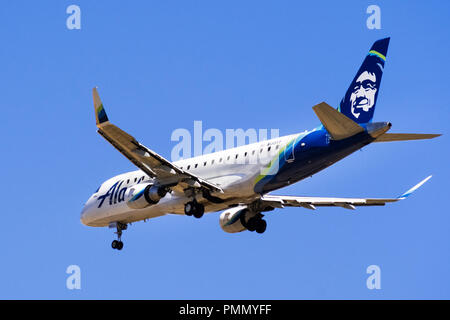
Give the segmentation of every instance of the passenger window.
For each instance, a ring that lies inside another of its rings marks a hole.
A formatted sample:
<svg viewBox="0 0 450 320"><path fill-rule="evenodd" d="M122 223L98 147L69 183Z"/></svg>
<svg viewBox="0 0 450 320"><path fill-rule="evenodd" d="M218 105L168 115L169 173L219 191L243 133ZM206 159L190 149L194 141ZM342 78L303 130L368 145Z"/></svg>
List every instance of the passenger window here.
<svg viewBox="0 0 450 320"><path fill-rule="evenodd" d="M187 168L188 171L190 169L190 165L188 165Z"/></svg>
<svg viewBox="0 0 450 320"><path fill-rule="evenodd" d="M272 150L271 149L271 147L268 147L268 151Z"/></svg>
<svg viewBox="0 0 450 320"><path fill-rule="evenodd" d="M245 152L244 157L248 156L247 155L247 152Z"/></svg>
<svg viewBox="0 0 450 320"><path fill-rule="evenodd" d="M198 164L195 164L195 168L199 167L198 166Z"/></svg>
<svg viewBox="0 0 450 320"><path fill-rule="evenodd" d="M219 162L222 162L222 158L220 158Z"/></svg>
<svg viewBox="0 0 450 320"><path fill-rule="evenodd" d="M207 163L207 162L205 160L204 165L205 167Z"/></svg>
<svg viewBox="0 0 450 320"><path fill-rule="evenodd" d="M238 157L238 154L236 154L235 159L239 158Z"/></svg>
<svg viewBox="0 0 450 320"><path fill-rule="evenodd" d="M215 160L213 159L211 162L212 166L213 165Z"/></svg>
<svg viewBox="0 0 450 320"><path fill-rule="evenodd" d="M253 156L255 154L255 150L253 150L252 153Z"/></svg>

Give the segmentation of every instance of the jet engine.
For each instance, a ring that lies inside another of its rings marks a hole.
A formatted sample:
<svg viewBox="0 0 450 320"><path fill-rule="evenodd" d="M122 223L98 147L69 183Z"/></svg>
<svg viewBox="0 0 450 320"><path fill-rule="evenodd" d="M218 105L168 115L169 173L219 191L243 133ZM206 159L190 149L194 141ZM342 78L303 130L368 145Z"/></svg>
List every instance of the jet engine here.
<svg viewBox="0 0 450 320"><path fill-rule="evenodd" d="M265 232L267 225L266 221L263 219L263 215L259 212L254 212L250 210L245 206L237 206L239 207L232 208L225 211L220 215L220 225L223 230L228 233L236 233L241 232L247 230L252 232L255 231L260 234Z"/></svg>
<svg viewBox="0 0 450 320"><path fill-rule="evenodd" d="M127 204L130 208L137 209L141 209L159 202L161 198L165 196L167 192L167 188L162 186L150 184L145 184L147 185L143 185L138 189L139 191L132 196L132 198L128 200Z"/></svg>
<svg viewBox="0 0 450 320"><path fill-rule="evenodd" d="M244 226L246 218L246 215L248 215L249 211L246 206L241 206L229 209L221 213L219 221L222 229L223 230L228 233L233 233L242 232L248 229Z"/></svg>

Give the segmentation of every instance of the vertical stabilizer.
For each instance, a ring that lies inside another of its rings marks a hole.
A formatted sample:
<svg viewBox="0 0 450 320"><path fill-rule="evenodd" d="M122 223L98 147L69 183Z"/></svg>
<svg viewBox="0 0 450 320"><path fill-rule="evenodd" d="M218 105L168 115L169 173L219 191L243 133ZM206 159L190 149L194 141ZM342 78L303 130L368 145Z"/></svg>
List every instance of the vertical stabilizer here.
<svg viewBox="0 0 450 320"><path fill-rule="evenodd" d="M390 38L386 38L377 41L373 44L369 52L358 71L340 104L338 110L346 116L357 123L366 123L372 121L377 99L379 93L381 80L384 69Z"/></svg>

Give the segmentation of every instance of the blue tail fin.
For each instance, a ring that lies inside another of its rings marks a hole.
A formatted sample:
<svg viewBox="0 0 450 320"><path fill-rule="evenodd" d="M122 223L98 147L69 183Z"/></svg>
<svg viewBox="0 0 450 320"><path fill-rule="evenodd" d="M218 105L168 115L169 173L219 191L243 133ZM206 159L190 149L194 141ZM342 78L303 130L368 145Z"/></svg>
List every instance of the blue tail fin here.
<svg viewBox="0 0 450 320"><path fill-rule="evenodd" d="M338 110L352 120L358 123L366 123L371 121L373 116L379 91L390 38L386 38L377 41L373 44L369 52L358 71L339 106Z"/></svg>

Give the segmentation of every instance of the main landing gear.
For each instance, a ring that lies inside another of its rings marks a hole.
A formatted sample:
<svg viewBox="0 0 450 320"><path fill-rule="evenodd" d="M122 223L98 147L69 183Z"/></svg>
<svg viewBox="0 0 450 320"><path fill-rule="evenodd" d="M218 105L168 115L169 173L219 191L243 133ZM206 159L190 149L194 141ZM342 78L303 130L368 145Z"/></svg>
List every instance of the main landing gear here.
<svg viewBox="0 0 450 320"><path fill-rule="evenodd" d="M257 214L249 219L245 224L244 226L248 229L247 230L252 232L255 231L260 234L264 233L267 227L267 223L263 218L262 220L263 215L261 214Z"/></svg>
<svg viewBox="0 0 450 320"><path fill-rule="evenodd" d="M111 227L115 227L117 231L115 232L117 235L118 239L112 241L111 246L113 249L122 250L123 246L123 242L121 241L122 231L127 229L127 224L117 222L109 226Z"/></svg>
<svg viewBox="0 0 450 320"><path fill-rule="evenodd" d="M184 209L185 214L188 216L193 216L196 218L200 218L203 216L204 212L204 205L199 203L194 199L195 200L186 203Z"/></svg>

